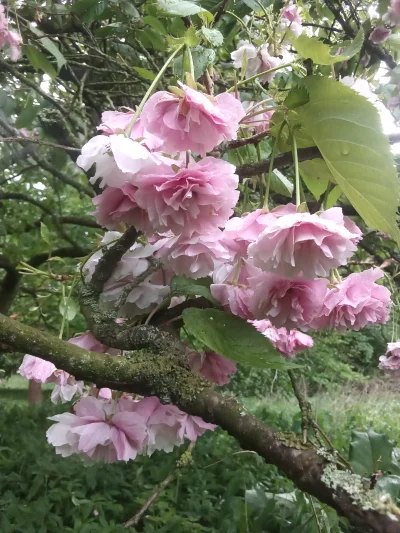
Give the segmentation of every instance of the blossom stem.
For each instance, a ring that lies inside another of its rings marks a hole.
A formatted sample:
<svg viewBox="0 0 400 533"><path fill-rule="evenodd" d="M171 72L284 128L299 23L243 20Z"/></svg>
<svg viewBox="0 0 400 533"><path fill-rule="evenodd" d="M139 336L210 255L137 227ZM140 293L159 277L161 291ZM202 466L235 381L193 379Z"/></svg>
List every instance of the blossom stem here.
<svg viewBox="0 0 400 533"><path fill-rule="evenodd" d="M282 64L278 66L263 72L257 74L249 78L237 82L236 86L239 87L247 83L255 80L263 76L281 69L293 65L293 61L288 63ZM236 89L235 88L234 86L225 91L228 93L232 92Z"/></svg>
<svg viewBox="0 0 400 533"><path fill-rule="evenodd" d="M251 39L252 39L252 36L247 26L240 17L239 17L234 13L230 11L225 11L225 13L231 16L237 20L243 27Z"/></svg>
<svg viewBox="0 0 400 533"><path fill-rule="evenodd" d="M292 150L295 169L295 176L296 198L296 207L299 207L301 202L300 185L299 166L297 148L297 144L296 139L294 135L292 135Z"/></svg>
<svg viewBox="0 0 400 533"><path fill-rule="evenodd" d="M194 81L195 79L195 75L193 59L190 48L187 44L185 50L185 51L187 54L189 62L190 73L193 79Z"/></svg>
<svg viewBox="0 0 400 533"><path fill-rule="evenodd" d="M170 56L165 63L153 81L145 94L129 124L127 129L125 135L129 138L132 132L133 127L137 120L145 104L158 84L161 78L166 70L173 60L183 48L186 44L181 44Z"/></svg>
<svg viewBox="0 0 400 533"><path fill-rule="evenodd" d="M283 121L280 126L275 140L271 154L268 174L266 175L265 188L265 193L263 207L264 209L268 209L269 195L271 179L274 166L274 162L278 149L278 145L281 134L284 127L287 121Z"/></svg>

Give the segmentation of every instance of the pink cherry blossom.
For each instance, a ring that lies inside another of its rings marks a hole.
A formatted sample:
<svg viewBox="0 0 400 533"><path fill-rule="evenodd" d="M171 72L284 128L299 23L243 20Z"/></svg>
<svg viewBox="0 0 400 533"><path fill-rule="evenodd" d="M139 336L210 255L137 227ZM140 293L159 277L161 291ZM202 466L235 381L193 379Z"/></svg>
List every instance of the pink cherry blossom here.
<svg viewBox="0 0 400 533"><path fill-rule="evenodd" d="M313 340L310 336L296 330L292 330L288 331L285 327L276 328L271 324L270 320L253 320L255 321L250 321L259 332L266 336L277 350L286 358L293 359L298 352L313 346Z"/></svg>
<svg viewBox="0 0 400 533"><path fill-rule="evenodd" d="M383 370L392 371L400 371L400 341L393 342L388 343L387 350L386 354L379 357L379 368Z"/></svg>
<svg viewBox="0 0 400 533"><path fill-rule="evenodd" d="M223 264L215 269L213 275L213 284L211 284L210 289L213 297L220 302L226 311L230 311L233 314L242 318L249 319L253 317L248 308L250 298L254 292L248 286L248 282L249 278L258 275L261 271L248 262L240 259L234 264Z"/></svg>
<svg viewBox="0 0 400 533"><path fill-rule="evenodd" d="M231 53L234 68L241 69L246 59L246 77L248 78L276 67L281 63L280 58L269 55L269 48L268 44L264 44L258 49L248 41L239 41L237 50ZM272 72L260 78L264 82L271 82L277 72Z"/></svg>
<svg viewBox="0 0 400 533"><path fill-rule="evenodd" d="M288 279L278 275L263 272L257 276L249 278L249 285L253 293L249 300L249 309L256 319L269 319L275 327L298 328L306 330L313 327L313 323L320 314L326 291L328 281L324 279L307 280L300 278Z"/></svg>
<svg viewBox="0 0 400 533"><path fill-rule="evenodd" d="M388 38L391 33L392 29L381 26L374 28L374 29L369 36L369 40L373 42L374 44L378 44L383 42Z"/></svg>
<svg viewBox="0 0 400 533"><path fill-rule="evenodd" d="M234 96L228 93L219 94L214 99L181 83L182 97L170 92L162 91L156 93L146 102L141 115L143 127L151 133L159 136L163 141L163 151L172 154L183 151L190 150L200 155L204 156L223 141L236 139L240 121L245 113L241 104Z"/></svg>
<svg viewBox="0 0 400 533"><path fill-rule="evenodd" d="M346 228L345 220L339 208L333 208L319 215L306 213L289 214L277 218L265 228L258 238L248 249L249 256L256 266L268 272L279 272L282 276L294 277L302 273L306 279L312 279L318 276L328 276L330 270L346 263L347 259L356 251L356 244L361 237L361 232L354 224L353 232Z"/></svg>
<svg viewBox="0 0 400 533"><path fill-rule="evenodd" d="M262 209L258 209L241 217L232 217L225 225L222 242L229 250L235 258L240 257L246 257L249 244L255 241L265 228L275 219L274 215Z"/></svg>
<svg viewBox="0 0 400 533"><path fill-rule="evenodd" d="M192 369L193 370L199 373L208 380L215 383L220 386L230 382L229 374L235 374L237 370L236 363L228 359L223 356L211 351L202 352L192 352L188 355L189 363Z"/></svg>
<svg viewBox="0 0 400 533"><path fill-rule="evenodd" d="M54 382L55 386L51 394L51 401L56 404L59 400L63 403L71 401L76 394L81 395L83 394L84 381L76 381L75 377L67 372L60 370L56 370L51 377L47 382Z"/></svg>
<svg viewBox="0 0 400 533"><path fill-rule="evenodd" d="M290 0L288 6L282 9L281 13L282 17L282 21L293 33L297 38L301 34L303 29L302 26L302 19L299 13L299 9L293 2L293 0Z"/></svg>
<svg viewBox="0 0 400 533"><path fill-rule="evenodd" d="M99 342L93 335L90 331L88 331L80 335L69 339L68 342L76 345L83 349L101 353L106 353L110 355L120 355L120 350L109 347Z"/></svg>
<svg viewBox="0 0 400 533"><path fill-rule="evenodd" d="M129 112L108 111L102 112L102 123L97 129L103 132L104 135L108 135L125 133L134 116L134 112L132 110ZM156 136L151 134L145 130L140 119L136 119L130 137L132 140L141 139L142 144L152 151L160 149L163 143L163 141Z"/></svg>
<svg viewBox="0 0 400 533"><path fill-rule="evenodd" d="M268 131L270 128L270 121L274 111L272 110L264 112L263 109L266 106L260 105L258 107L254 101L244 101L242 104L246 112L250 117L242 119L241 124L247 126L252 129L253 133L260 133L264 131Z"/></svg>
<svg viewBox="0 0 400 533"><path fill-rule="evenodd" d="M47 433L48 442L56 447L56 452L64 456L74 453L81 453L93 459L108 462L119 460L127 461L136 457L147 435L147 431L144 418L135 412L123 411L115 412L115 403L89 396L80 399L74 406L75 414L66 413L52 417L57 423L50 427Z"/></svg>
<svg viewBox="0 0 400 533"><path fill-rule="evenodd" d="M54 364L37 357L27 354L26 354L23 359L22 363L19 368L18 371L19 374L29 380L33 380L40 383L46 383L56 370L56 368Z"/></svg>
<svg viewBox="0 0 400 533"><path fill-rule="evenodd" d="M383 272L377 268L372 268L362 272L350 274L340 283L328 291L324 300L319 325L337 329L341 332L351 329L357 331L369 324L385 323L389 317L391 302L391 293L386 287L376 284L376 280L384 276Z"/></svg>
<svg viewBox="0 0 400 533"><path fill-rule="evenodd" d="M101 177L100 188L106 185L114 187L122 187L125 183L133 181L136 174L144 168L156 165L161 165L176 164L176 161L172 161L159 154L150 152L146 147L143 140L139 142L126 137L121 134L114 134L110 135L98 135L89 140L82 148L82 152L77 161L77 165L87 171L95 164L96 168L95 174L89 181L94 184Z"/></svg>
<svg viewBox="0 0 400 533"><path fill-rule="evenodd" d="M391 4L387 12L382 18L383 21L393 25L398 26L400 25L400 0L391 0Z"/></svg>
<svg viewBox="0 0 400 533"><path fill-rule="evenodd" d="M188 168L183 168L174 173L171 168L167 175L159 172L151 174L141 173L137 179L138 190L135 195L135 199L138 205L147 212L150 221L156 231L171 231L177 234L184 233L189 235L194 232L205 233L213 231L219 227L224 225L233 213L233 208L237 202L239 196L238 185L238 177L235 173L235 167L228 162L211 157L207 157L197 162L189 163Z"/></svg>
<svg viewBox="0 0 400 533"><path fill-rule="evenodd" d="M97 208L93 214L100 225L109 229L115 229L120 223L124 223L135 226L139 230L148 233L152 231L152 226L149 221L147 213L139 207L136 201L136 196L137 188L130 183L126 183L120 187L106 187L101 194L93 198L93 203Z"/></svg>
<svg viewBox="0 0 400 533"><path fill-rule="evenodd" d="M222 235L221 230L217 230L211 233L203 234L193 233L190 237L185 235L179 236L165 236L158 241L161 245L155 255L158 258L160 258L167 268L177 274L186 276L195 279L208 276L213 272L218 265L231 259L231 255L227 248L221 243Z"/></svg>
<svg viewBox="0 0 400 533"><path fill-rule="evenodd" d="M8 30L8 21L6 15L4 11L4 6L0 4L0 48L2 48L9 44L9 52L11 61L16 61L20 58L21 54L21 50L23 42L20 34L16 32Z"/></svg>
<svg viewBox="0 0 400 533"><path fill-rule="evenodd" d="M199 436L201 436L208 430L214 431L217 427L216 425L209 423L205 422L201 417L184 414L184 415L181 421L181 428L179 434L180 438L187 437L190 441L195 442Z"/></svg>

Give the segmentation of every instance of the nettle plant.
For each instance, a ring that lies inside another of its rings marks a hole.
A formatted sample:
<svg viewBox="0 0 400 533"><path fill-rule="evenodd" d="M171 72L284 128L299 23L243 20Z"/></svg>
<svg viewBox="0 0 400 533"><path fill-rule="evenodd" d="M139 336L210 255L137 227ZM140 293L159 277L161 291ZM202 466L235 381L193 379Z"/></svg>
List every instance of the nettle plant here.
<svg viewBox="0 0 400 533"><path fill-rule="evenodd" d="M389 140L382 132L377 93L395 109L397 68L392 56L379 43L397 43L396 27L400 24L400 3L395 1L383 10L371 2L368 10L348 2L307 3L248 1L231 9L226 1L212 7L213 14L197 3L162 0L138 11L131 3L134 20L164 32L166 26L169 55L157 72L135 66L140 77L151 80L137 106L103 111L95 135L83 144L76 164L87 173L96 192L93 215L105 234L72 276L49 276L63 285L62 325L59 339L0 314L0 342L26 354L18 372L27 379L54 384L51 401L73 402L69 411L55 416L46 436L61 456L79 455L86 461L127 461L190 442L189 452L197 438L219 426L230 433L246 449L255 451L286 474L301 489L327 503L364 531L400 532L400 512L388 495L378 495L366 480L351 472L320 431L296 380L296 353L313 346L312 331L324 329L357 331L369 325L387 323L397 310L391 299L393 264L377 254L372 263L354 261L364 234L378 231L381 239L400 241L397 219L399 184ZM236 363L288 372L302 412L303 432L300 437L280 433L249 414L235 399L218 391L237 371ZM21 50L23 39L8 29L6 11L1 11L0 43L12 61L19 61L23 51L34 67L50 74L54 64L35 45L34 35L60 67L68 61L39 28L44 13L33 24L11 10L7 15L26 29L28 42ZM89 330L64 342L63 338L75 293ZM72 13L84 14L86 24L114 16L115 1L86 14L82 0L71 5ZM13 115L0 126L18 142L53 144L13 128ZM394 327L392 343L379 365L386 370L399 369L399 359ZM374 94L369 86L383 61L392 69L392 89L376 81ZM116 23L96 22L96 32L112 36ZM26 263L24 272L41 276L43 272ZM6 72L19 75L9 61L1 59ZM70 16L69 6L59 5L58 17ZM82 104L85 89L83 80L77 91ZM144 40L141 57L151 63ZM344 215L343 206L357 221ZM41 236L48 241L45 224ZM188 462L186 453L178 466ZM287 168L286 176L277 168Z"/></svg>

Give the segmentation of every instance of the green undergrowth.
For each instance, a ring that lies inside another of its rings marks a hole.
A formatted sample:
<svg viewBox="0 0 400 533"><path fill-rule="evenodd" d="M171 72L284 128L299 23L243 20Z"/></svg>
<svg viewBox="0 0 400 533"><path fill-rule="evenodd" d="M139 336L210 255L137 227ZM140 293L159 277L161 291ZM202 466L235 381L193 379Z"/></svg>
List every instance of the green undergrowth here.
<svg viewBox="0 0 400 533"><path fill-rule="evenodd" d="M22 383L18 380L0 388L0 532L5 533L52 533L56 531L82 533L120 533L124 531L187 533L203 532L240 533L318 533L313 506L325 533L347 532L346 525L328 508L298 491L276 468L265 464L256 454L241 451L233 439L220 430L207 434L196 443L193 454L194 466L182 469L178 479L169 484L136 528L124 529L123 524L138 511L160 482L168 476L185 447L168 454L157 452L150 458L144 456L126 464L84 466L78 458L60 458L46 442L45 433L50 423L47 416L67 410L68 406L53 406L48 400L41 406L28 406L23 399L26 390L14 388ZM348 452L351 430L364 431L372 427L375 431L387 433L390 439L398 441L399 429L397 420L399 393L376 391L357 393L353 390L339 394L329 393L315 395L312 401L317 419L341 451ZM295 401L281 393L260 399L245 399L246 406L270 424L282 431L299 431L300 419Z"/></svg>

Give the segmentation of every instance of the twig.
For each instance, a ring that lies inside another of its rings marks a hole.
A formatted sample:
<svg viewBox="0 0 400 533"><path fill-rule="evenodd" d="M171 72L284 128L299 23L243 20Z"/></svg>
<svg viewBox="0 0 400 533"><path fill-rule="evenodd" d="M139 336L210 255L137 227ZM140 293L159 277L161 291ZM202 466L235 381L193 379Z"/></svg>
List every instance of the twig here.
<svg viewBox="0 0 400 533"><path fill-rule="evenodd" d="M189 466L192 464L191 454L195 444L194 442L191 442L188 447L186 451L180 458L177 462L177 465L174 471L165 479L161 483L137 513L131 519L126 522L124 526L126 529L132 526L136 526L140 521L144 514L167 486L171 482L175 479L179 471L182 467Z"/></svg>
<svg viewBox="0 0 400 533"><path fill-rule="evenodd" d="M269 129L264 131L260 132L249 137L239 139L225 143L221 148L223 151L238 148L250 144L256 144L266 137L270 135Z"/></svg>
<svg viewBox="0 0 400 533"><path fill-rule="evenodd" d="M302 419L302 423L303 443L306 444L307 442L307 433L309 428L312 427L312 410L311 405L304 393L301 389L294 373L293 370L288 370L288 375L289 375L293 390L298 401L301 413Z"/></svg>
<svg viewBox="0 0 400 533"><path fill-rule="evenodd" d="M50 142L44 141L42 139L38 139L27 137L17 136L19 137L0 137L0 142L18 142L23 143L25 142L48 146L55 148L60 148L69 151L81 152L80 148L71 147Z"/></svg>
<svg viewBox="0 0 400 533"><path fill-rule="evenodd" d="M147 258L148 262L149 260L150 265L144 272L139 275L129 284L124 288L122 293L120 297L117 301L115 305L115 309L120 309L125 303L127 298L132 290L147 279L149 275L153 273L161 267L161 263L157 260L151 257Z"/></svg>

